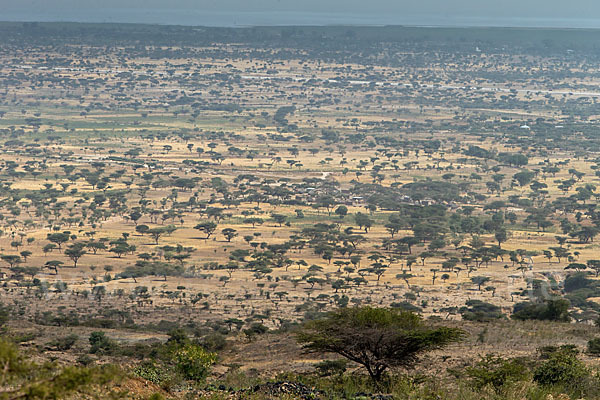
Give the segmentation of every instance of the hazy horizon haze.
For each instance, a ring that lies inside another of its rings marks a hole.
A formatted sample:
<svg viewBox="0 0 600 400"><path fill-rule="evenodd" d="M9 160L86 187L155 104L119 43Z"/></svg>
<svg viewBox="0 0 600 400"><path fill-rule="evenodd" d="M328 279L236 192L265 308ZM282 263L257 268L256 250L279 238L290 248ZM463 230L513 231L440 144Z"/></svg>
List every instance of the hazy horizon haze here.
<svg viewBox="0 0 600 400"><path fill-rule="evenodd" d="M300 2L288 0L203 0L199 1L183 0L166 1L162 0L24 0L20 1L0 0L0 20L11 21L121 22L217 26L275 25L323 25L338 24L361 25L429 25L452 26L537 26L581 28L600 28L600 2L589 0L575 0L568 2L553 0L507 0L499 2L468 0L422 0L417 3L410 1L373 0L369 2L354 0L304 0Z"/></svg>

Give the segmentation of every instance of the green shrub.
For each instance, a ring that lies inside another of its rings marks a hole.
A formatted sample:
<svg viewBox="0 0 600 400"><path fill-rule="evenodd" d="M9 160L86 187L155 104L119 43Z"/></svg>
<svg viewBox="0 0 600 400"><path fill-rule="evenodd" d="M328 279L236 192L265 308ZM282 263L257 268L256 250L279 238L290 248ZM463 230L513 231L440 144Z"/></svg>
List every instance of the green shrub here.
<svg viewBox="0 0 600 400"><path fill-rule="evenodd" d="M204 348L209 351L221 351L226 347L227 343L225 335L215 332L205 336L202 340L201 343Z"/></svg>
<svg viewBox="0 0 600 400"><path fill-rule="evenodd" d="M519 320L544 320L562 322L570 322L570 317L568 313L569 303L567 299L553 299L547 301L544 303L533 303L531 302L519 303L514 306L512 318Z"/></svg>
<svg viewBox="0 0 600 400"><path fill-rule="evenodd" d="M268 332L269 328L264 325L260 323L252 323L249 328L243 330L244 334L250 339L254 338L255 336L263 334Z"/></svg>
<svg viewBox="0 0 600 400"><path fill-rule="evenodd" d="M133 369L133 374L136 376L158 385L161 385L165 382L170 379L170 375L165 367L161 366L157 366L155 362L144 362Z"/></svg>
<svg viewBox="0 0 600 400"><path fill-rule="evenodd" d="M571 304L572 307L577 307L583 309L588 309L592 304L592 307L594 303L590 304L590 303L587 299L596 295L597 291L594 289L585 288L583 289L579 289L567 294L565 297Z"/></svg>
<svg viewBox="0 0 600 400"><path fill-rule="evenodd" d="M587 352L590 354L596 355L600 355L600 338L594 338L590 340L589 339L587 346Z"/></svg>
<svg viewBox="0 0 600 400"><path fill-rule="evenodd" d="M544 346L537 349L540 355L540 358L547 360L555 353L560 352L569 353L575 355L575 356L580 353L576 345L566 344L567 345L553 346Z"/></svg>
<svg viewBox="0 0 600 400"><path fill-rule="evenodd" d="M156 342L146 343L141 343L137 342L129 345L120 345L118 351L112 351L120 356L135 358L141 360L149 358L156 357L164 344Z"/></svg>
<svg viewBox="0 0 600 400"><path fill-rule="evenodd" d="M188 344L190 341L187 333L184 329L180 328L176 328L171 330L168 332L169 339L168 337L167 343L173 345L182 346Z"/></svg>
<svg viewBox="0 0 600 400"><path fill-rule="evenodd" d="M565 279L564 285L564 289L567 293L575 291L586 288L595 288L597 285L595 281L588 278L587 273L583 272L580 272L568 275Z"/></svg>
<svg viewBox="0 0 600 400"><path fill-rule="evenodd" d="M55 339L47 343L46 346L50 348L54 349L58 351L65 351L71 349L74 344L76 343L79 338L79 336L75 334L72 334L67 336Z"/></svg>
<svg viewBox="0 0 600 400"><path fill-rule="evenodd" d="M211 365L213 365L217 360L217 354L208 352L200 346L190 344L177 350L174 356L174 360L177 370L187 379L199 382L203 382L209 373Z"/></svg>
<svg viewBox="0 0 600 400"><path fill-rule="evenodd" d="M315 368L321 377L325 377L335 375L341 375L346 371L347 367L347 361L341 359L339 360L326 360L316 364Z"/></svg>
<svg viewBox="0 0 600 400"><path fill-rule="evenodd" d="M8 321L10 317L10 309L2 304L0 304L0 328L4 326Z"/></svg>
<svg viewBox="0 0 600 400"><path fill-rule="evenodd" d="M77 363L83 366L88 366L93 364L95 360L87 354L82 354L84 355L80 355L77 359Z"/></svg>
<svg viewBox="0 0 600 400"><path fill-rule="evenodd" d="M584 383L586 379L590 376L590 372L586 367L584 363L578 359L576 354L571 350L559 350L549 355L549 358L536 369L533 376L534 381L541 385L556 385L577 391Z"/></svg>
<svg viewBox="0 0 600 400"><path fill-rule="evenodd" d="M89 342L91 346L90 353L94 354L101 353L109 353L115 349L116 345L112 340L106 336L104 332L96 331L91 333L89 338Z"/></svg>
<svg viewBox="0 0 600 400"><path fill-rule="evenodd" d="M81 323L83 326L87 326L92 328L107 329L114 329L118 327L119 323L116 321L106 318L91 318Z"/></svg>
<svg viewBox="0 0 600 400"><path fill-rule="evenodd" d="M481 301L482 300L470 300L466 302L466 306L459 309L459 311L464 319L470 321L486 322L502 318L505 316L501 313L501 308L493 304Z"/></svg>
<svg viewBox="0 0 600 400"><path fill-rule="evenodd" d="M414 312L415 313L419 313L423 312L422 308L419 307L409 302L405 301L401 302L394 302L390 304L391 307L396 309L400 309L404 311Z"/></svg>
<svg viewBox="0 0 600 400"><path fill-rule="evenodd" d="M507 384L526 380L529 375L529 371L523 359L506 359L492 355L488 355L480 360L474 367L470 367L466 369L466 374L471 380L471 384L475 389L480 390L487 386L491 386L496 392L500 392Z"/></svg>

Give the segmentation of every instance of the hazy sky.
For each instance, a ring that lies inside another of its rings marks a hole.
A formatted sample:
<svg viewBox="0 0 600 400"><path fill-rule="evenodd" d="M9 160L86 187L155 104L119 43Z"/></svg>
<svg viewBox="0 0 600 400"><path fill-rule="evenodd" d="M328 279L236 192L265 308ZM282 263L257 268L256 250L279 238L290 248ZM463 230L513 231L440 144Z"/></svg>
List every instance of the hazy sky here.
<svg viewBox="0 0 600 400"><path fill-rule="evenodd" d="M528 19L562 20L567 19L600 20L600 0L154 0L0 0L0 20L70 20L97 21L112 20L116 21L174 23L181 17L181 23L186 24L202 15L208 21L208 15L230 15L245 18L250 14L256 17L271 15L303 15L308 18L305 14L334 16L351 15L367 19L375 17L387 22L396 20L400 23L405 23L411 17L416 17L425 22L430 18L432 23L473 18L480 18L491 21L506 21ZM277 19L272 22L277 25Z"/></svg>

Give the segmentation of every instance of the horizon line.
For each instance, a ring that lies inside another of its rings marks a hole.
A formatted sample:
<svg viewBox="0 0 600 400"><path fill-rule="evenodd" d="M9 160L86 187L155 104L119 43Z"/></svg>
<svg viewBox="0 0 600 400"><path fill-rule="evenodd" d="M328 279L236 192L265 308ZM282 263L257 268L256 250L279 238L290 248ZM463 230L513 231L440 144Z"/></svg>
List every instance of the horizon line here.
<svg viewBox="0 0 600 400"><path fill-rule="evenodd" d="M308 27L333 28L338 27L361 28L386 28L390 27L411 28L442 29L510 29L535 30L592 30L596 31L600 30L600 20L598 27L555 26L543 25L504 25L500 24L496 25L492 24L487 25L481 24L470 25L466 24L382 24L356 23L311 23L301 24L297 23L267 24L233 24L205 25L201 24L195 25L191 24L177 23L120 21L90 21L66 20L4 20L0 19L0 24L25 24L29 23L48 24L70 24L93 25L138 25L151 26L174 27L200 28L213 29L238 29L261 28L304 28Z"/></svg>

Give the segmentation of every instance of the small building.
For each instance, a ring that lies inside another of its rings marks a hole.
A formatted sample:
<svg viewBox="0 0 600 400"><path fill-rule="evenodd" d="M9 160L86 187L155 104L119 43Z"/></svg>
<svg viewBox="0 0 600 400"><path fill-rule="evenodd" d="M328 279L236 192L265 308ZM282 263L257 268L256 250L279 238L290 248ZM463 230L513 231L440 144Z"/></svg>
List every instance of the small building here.
<svg viewBox="0 0 600 400"><path fill-rule="evenodd" d="M350 198L353 205L359 205L364 204L364 198L361 196L354 196Z"/></svg>

